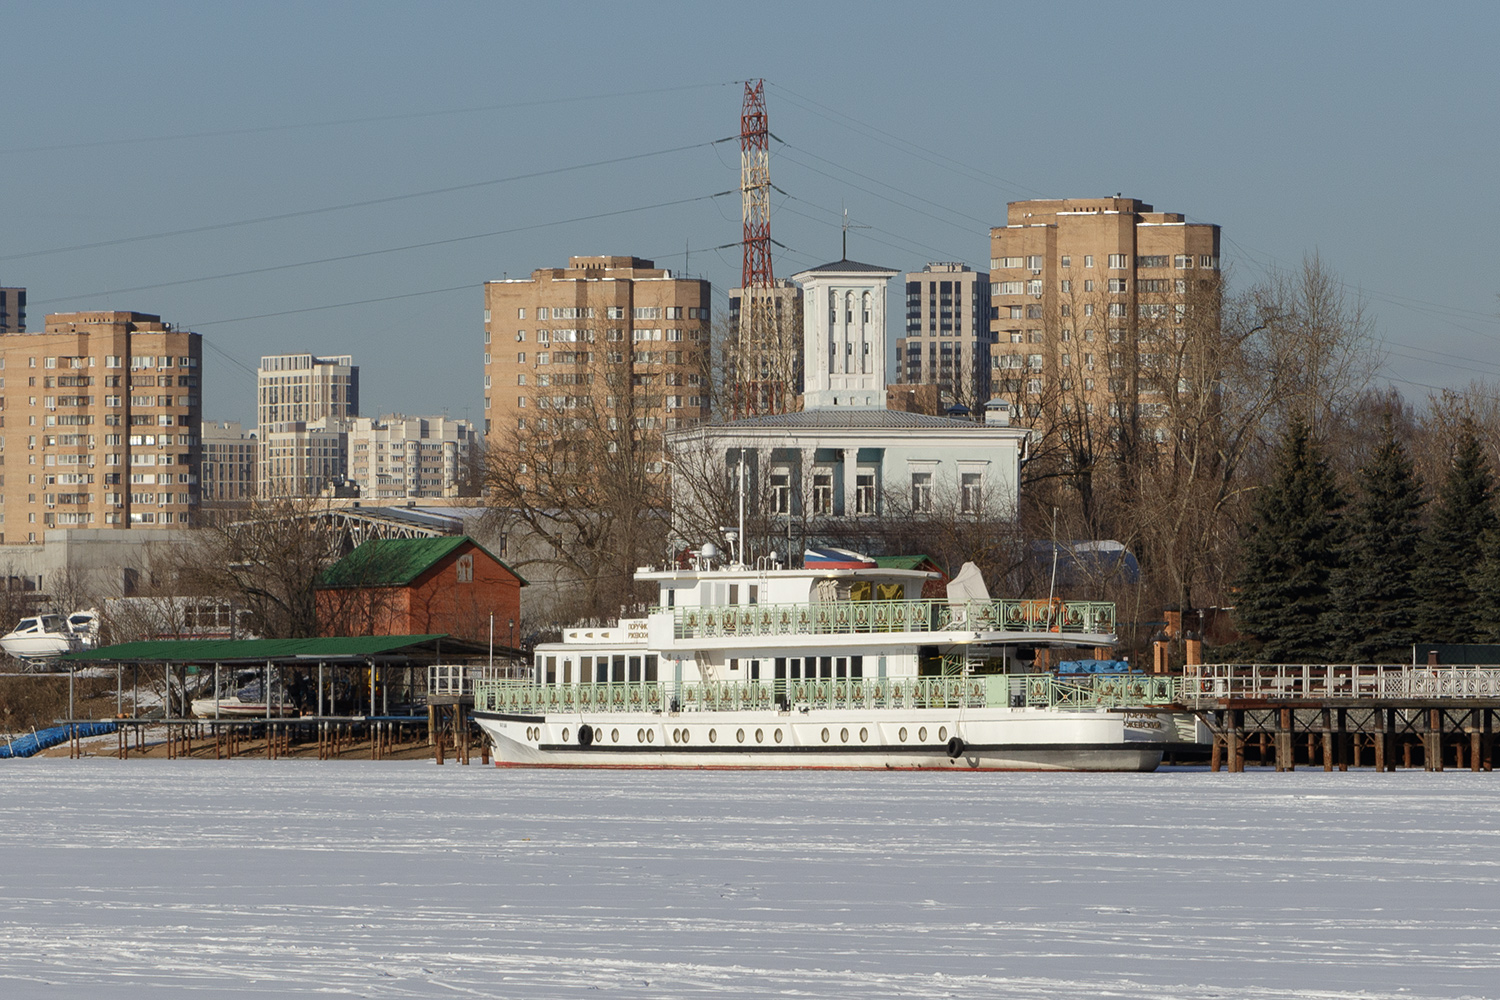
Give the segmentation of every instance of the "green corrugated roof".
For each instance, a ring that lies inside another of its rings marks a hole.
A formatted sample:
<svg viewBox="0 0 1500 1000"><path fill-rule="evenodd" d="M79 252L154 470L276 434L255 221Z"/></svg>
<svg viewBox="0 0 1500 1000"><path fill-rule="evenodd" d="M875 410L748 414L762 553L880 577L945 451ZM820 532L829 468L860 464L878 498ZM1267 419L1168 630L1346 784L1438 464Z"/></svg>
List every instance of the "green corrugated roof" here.
<svg viewBox="0 0 1500 1000"><path fill-rule="evenodd" d="M445 634L237 640L172 640L132 642L68 654L61 659L73 661L213 662L285 660L299 658L319 658L362 657L394 651L447 638Z"/></svg>
<svg viewBox="0 0 1500 1000"><path fill-rule="evenodd" d="M881 568L913 570L921 569L924 563L937 567L937 562L927 555L902 555L900 556L881 556L873 557L877 566Z"/></svg>
<svg viewBox="0 0 1500 1000"><path fill-rule="evenodd" d="M408 585L467 541L515 576L521 586L528 586L527 581L512 568L468 536L442 536L426 538L394 539L379 539L367 541L322 574L317 582L318 587L336 588L347 587L387 587Z"/></svg>
<svg viewBox="0 0 1500 1000"><path fill-rule="evenodd" d="M467 536L442 536L438 537L399 539L373 539L365 542L323 573L318 580L319 587L377 587L406 585L465 543L471 541Z"/></svg>

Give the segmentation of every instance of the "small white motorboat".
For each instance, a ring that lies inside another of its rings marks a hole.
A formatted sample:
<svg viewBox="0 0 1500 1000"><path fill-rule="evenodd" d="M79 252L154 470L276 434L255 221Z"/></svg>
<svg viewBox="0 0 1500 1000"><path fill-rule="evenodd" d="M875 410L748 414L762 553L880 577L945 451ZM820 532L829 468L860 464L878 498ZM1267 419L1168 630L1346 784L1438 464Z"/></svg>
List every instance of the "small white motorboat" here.
<svg viewBox="0 0 1500 1000"><path fill-rule="evenodd" d="M81 649L92 649L97 647L99 630L99 614L97 609L90 608L85 610L76 611L68 616L67 623L69 630L79 637Z"/></svg>
<svg viewBox="0 0 1500 1000"><path fill-rule="evenodd" d="M285 717L298 714L295 707L273 680L269 711L264 691L264 674L257 670L238 671L231 685L218 695L194 699L191 703L192 714L200 719Z"/></svg>
<svg viewBox="0 0 1500 1000"><path fill-rule="evenodd" d="M48 660L82 648L82 640L79 634L72 630L63 616L52 614L24 617L12 631L0 637L0 647L9 655L24 660Z"/></svg>

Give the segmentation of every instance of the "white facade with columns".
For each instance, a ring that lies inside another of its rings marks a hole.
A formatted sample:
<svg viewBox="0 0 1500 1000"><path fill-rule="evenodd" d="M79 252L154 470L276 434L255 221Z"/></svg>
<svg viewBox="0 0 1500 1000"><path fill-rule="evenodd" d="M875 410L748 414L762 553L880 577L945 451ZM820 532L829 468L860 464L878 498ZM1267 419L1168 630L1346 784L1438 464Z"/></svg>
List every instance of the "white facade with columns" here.
<svg viewBox="0 0 1500 1000"><path fill-rule="evenodd" d="M831 407L885 408L886 402L886 301L888 282L900 272L845 259L804 271L792 277L804 288L804 410Z"/></svg>

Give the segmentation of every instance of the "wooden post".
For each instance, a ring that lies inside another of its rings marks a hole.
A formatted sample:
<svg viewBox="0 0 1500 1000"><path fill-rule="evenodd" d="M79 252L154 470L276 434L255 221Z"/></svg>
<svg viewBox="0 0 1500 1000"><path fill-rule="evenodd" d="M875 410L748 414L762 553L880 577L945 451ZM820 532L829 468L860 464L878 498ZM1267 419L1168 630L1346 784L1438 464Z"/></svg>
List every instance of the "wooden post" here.
<svg viewBox="0 0 1500 1000"><path fill-rule="evenodd" d="M1388 742L1385 730L1386 715L1385 711L1377 710L1374 719L1376 723L1375 731L1372 737L1374 742L1374 767L1377 772L1383 772L1387 770L1387 756Z"/></svg>
<svg viewBox="0 0 1500 1000"><path fill-rule="evenodd" d="M1442 741L1444 721L1444 713L1439 709L1430 709L1428 713L1427 738L1428 748L1424 755L1428 764L1428 770L1443 771L1444 767L1442 751Z"/></svg>
<svg viewBox="0 0 1500 1000"><path fill-rule="evenodd" d="M1322 732L1322 756L1323 768L1325 772L1332 771L1334 767L1334 741L1332 729L1332 711L1326 707L1321 710L1320 717Z"/></svg>
<svg viewBox="0 0 1500 1000"><path fill-rule="evenodd" d="M1228 758L1228 765L1230 773L1244 772L1244 748L1241 730L1243 711L1231 709L1228 713L1228 726L1226 732L1226 747Z"/></svg>
<svg viewBox="0 0 1500 1000"><path fill-rule="evenodd" d="M1338 769L1345 772L1348 770L1350 745L1349 735L1347 731L1347 710L1340 708L1336 710L1337 734L1337 745Z"/></svg>

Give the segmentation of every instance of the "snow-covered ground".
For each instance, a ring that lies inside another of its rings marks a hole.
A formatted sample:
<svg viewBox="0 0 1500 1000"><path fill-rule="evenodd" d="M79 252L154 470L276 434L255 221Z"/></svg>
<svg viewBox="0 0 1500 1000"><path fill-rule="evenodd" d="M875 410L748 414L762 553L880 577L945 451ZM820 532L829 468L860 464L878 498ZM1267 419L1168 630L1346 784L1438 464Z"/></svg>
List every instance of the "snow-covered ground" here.
<svg viewBox="0 0 1500 1000"><path fill-rule="evenodd" d="M0 764L0 997L170 998L184 993L414 997L724 996L1038 998L1500 997L1500 777L1465 773L1050 775L496 771L431 763L51 760Z"/></svg>

